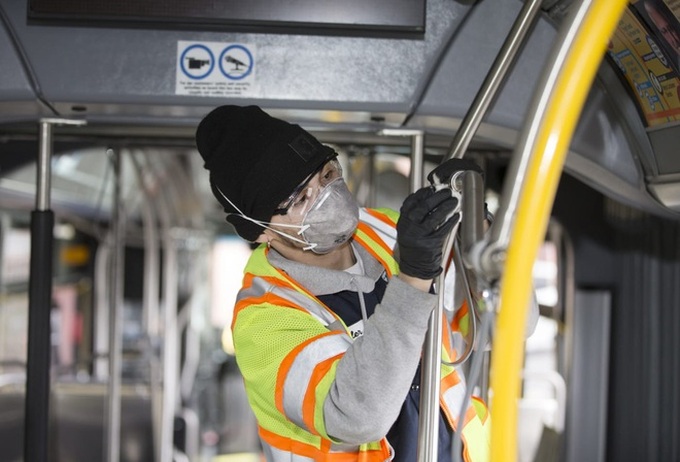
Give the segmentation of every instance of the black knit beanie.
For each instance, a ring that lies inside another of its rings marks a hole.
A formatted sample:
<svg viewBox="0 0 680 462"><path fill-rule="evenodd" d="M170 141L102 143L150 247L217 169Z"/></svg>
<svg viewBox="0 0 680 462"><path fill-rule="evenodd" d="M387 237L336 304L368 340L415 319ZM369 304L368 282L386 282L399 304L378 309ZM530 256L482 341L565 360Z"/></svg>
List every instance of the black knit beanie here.
<svg viewBox="0 0 680 462"><path fill-rule="evenodd" d="M213 109L199 124L196 133L196 144L199 152L205 162L204 166L210 173L210 182L213 193L227 214L227 221L233 225L240 236L249 241L254 242L263 231L262 227L241 217L235 206L245 215L258 221L270 221L274 211L308 176L334 155L334 151L321 143L298 125L294 125L270 116L256 106L243 107L228 105ZM225 195L234 205L228 204Z"/></svg>

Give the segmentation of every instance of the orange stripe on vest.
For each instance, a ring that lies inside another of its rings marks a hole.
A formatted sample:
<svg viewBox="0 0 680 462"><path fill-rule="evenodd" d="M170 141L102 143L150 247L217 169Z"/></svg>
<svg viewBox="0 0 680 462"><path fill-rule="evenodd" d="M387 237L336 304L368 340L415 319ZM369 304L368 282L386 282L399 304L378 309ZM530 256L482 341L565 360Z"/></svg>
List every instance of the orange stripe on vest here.
<svg viewBox="0 0 680 462"><path fill-rule="evenodd" d="M286 377L299 353L308 345L319 339L329 335L341 335L341 333L330 331L319 335L309 339L300 344L291 351L284 359L279 367L277 376L275 398L275 403L278 410L285 415L283 405L283 387Z"/></svg>

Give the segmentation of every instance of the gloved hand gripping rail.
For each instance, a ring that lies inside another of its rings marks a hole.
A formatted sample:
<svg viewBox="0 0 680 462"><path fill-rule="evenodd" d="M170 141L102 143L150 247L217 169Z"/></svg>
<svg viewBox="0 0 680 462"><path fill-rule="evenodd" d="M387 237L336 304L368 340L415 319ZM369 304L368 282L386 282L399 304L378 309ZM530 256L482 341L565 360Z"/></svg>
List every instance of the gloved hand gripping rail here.
<svg viewBox="0 0 680 462"><path fill-rule="evenodd" d="M439 300L437 308L431 317L424 349L421 385L421 396L419 422L419 449L418 460L435 460L437 451L435 437L438 433L438 411L439 405L442 332L442 323L444 300L444 275L443 268L449 260L455 242L457 238L459 225L463 226L461 230L462 251L456 251L459 256L483 237L483 226L484 210L482 169L475 163L467 159L451 158L434 169L428 176L431 186L439 194L445 191L457 200L456 208L452 212L459 218L449 234L443 242L441 265L436 281ZM468 341L468 349L471 350L474 345L474 338ZM474 313L469 318L475 318ZM469 306L475 306L471 302Z"/></svg>

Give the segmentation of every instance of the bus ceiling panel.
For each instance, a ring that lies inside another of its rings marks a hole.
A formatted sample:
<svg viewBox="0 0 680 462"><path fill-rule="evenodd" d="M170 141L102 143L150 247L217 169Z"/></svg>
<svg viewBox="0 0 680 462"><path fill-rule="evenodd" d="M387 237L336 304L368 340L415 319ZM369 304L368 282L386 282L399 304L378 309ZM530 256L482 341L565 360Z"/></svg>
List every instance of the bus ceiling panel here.
<svg viewBox="0 0 680 462"><path fill-rule="evenodd" d="M12 32L8 27L5 15L0 14L0 56L2 56L2 66L0 66L0 81L2 84L0 87L0 100L6 100L11 99L18 100L35 98L22 61L20 53L14 45L14 41Z"/></svg>
<svg viewBox="0 0 680 462"><path fill-rule="evenodd" d="M469 150L512 150L515 145L520 132L516 129L484 122L482 122L478 128ZM447 149L451 143L451 138L455 132L462 124L462 117L437 116L423 115L415 115L408 121L408 128L416 130L425 130L428 134L428 141L431 134L448 137Z"/></svg>
<svg viewBox="0 0 680 462"><path fill-rule="evenodd" d="M419 107L418 114L439 116L446 115L462 118L472 103L522 7L522 2L515 1L479 2L458 31L455 39L445 54ZM541 14L530 32L523 48L519 51L515 65L509 70L506 80L500 88L498 96L492 104L484 120L488 123L515 130L520 130L536 85L556 34L555 26Z"/></svg>
<svg viewBox="0 0 680 462"><path fill-rule="evenodd" d="M0 124L11 121L26 119L35 119L43 114L48 115L43 106L39 103L20 51L15 45L14 35L8 24L8 17L2 12L3 5L0 5L0 57L2 64L0 68Z"/></svg>
<svg viewBox="0 0 680 462"><path fill-rule="evenodd" d="M114 107L143 110L147 105L197 108L206 108L228 102L240 104L246 101L280 102L287 107L305 109L336 109L340 104L358 111L369 105L385 105L407 114L413 102L414 91L429 75L430 70L446 40L471 6L448 0L430 0L426 7L426 32L420 39L219 32L210 31L46 25L26 21L27 0L5 0L3 8L35 72L46 99L51 102L99 108L98 104ZM161 111L157 119L163 120L169 115ZM117 114L106 113L110 121ZM146 112L140 115L151 117L152 113Z"/></svg>

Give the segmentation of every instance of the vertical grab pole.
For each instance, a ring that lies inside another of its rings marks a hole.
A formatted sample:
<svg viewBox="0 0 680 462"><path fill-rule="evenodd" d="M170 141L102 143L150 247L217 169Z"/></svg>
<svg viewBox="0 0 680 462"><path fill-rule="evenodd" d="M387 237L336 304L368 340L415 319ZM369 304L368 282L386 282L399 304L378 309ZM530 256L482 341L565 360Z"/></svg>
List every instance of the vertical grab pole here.
<svg viewBox="0 0 680 462"><path fill-rule="evenodd" d="M378 134L385 136L398 136L403 137L408 136L411 140L411 146L410 167L409 180L410 192L414 192L421 188L423 183L424 144L424 133L422 130L402 129L383 129Z"/></svg>
<svg viewBox="0 0 680 462"><path fill-rule="evenodd" d="M24 457L27 462L40 462L48 460L49 395L50 389L50 318L52 287L52 268L54 215L50 208L50 184L51 176L50 161L52 152L52 124L48 121L41 121L39 127L39 154L37 168L36 208L31 214L31 240L29 296L27 374L25 401L24 440Z"/></svg>
<svg viewBox="0 0 680 462"><path fill-rule="evenodd" d="M410 191L414 192L422 187L423 179L424 147L424 134L420 131L414 131L411 135L411 164L409 180L410 180Z"/></svg>
<svg viewBox="0 0 680 462"><path fill-rule="evenodd" d="M442 163L452 158L462 158L474 135L524 42L541 6L541 0L532 0L525 2L489 72L453 140L450 148ZM430 320L423 358L423 375L421 383L421 399L419 419L418 462L433 462L437 460L437 447L439 408L441 347L443 304L440 296L440 301ZM452 235L444 246L444 261L448 261L452 246ZM443 292L444 276L437 278L437 290ZM453 410L455 416L458 410Z"/></svg>
<svg viewBox="0 0 680 462"><path fill-rule="evenodd" d="M37 161L36 196L36 208L31 214L31 244L29 290L28 343L26 380L24 432L24 461L29 462L43 462L48 460L49 428L50 358L50 319L53 267L52 268L54 214L50 207L52 136L52 124L77 125L84 125L86 121L52 118L46 118L39 121L39 153Z"/></svg>
<svg viewBox="0 0 680 462"><path fill-rule="evenodd" d="M122 154L109 149L105 152L113 164L114 180L114 194L111 221L113 230L110 234L112 250L109 272L108 296L109 302L109 336L108 367L109 378L108 385L107 415L108 419L106 440L107 456L106 461L111 462L118 462L120 458L121 394L122 361L123 277L125 238L125 214L123 210L121 175Z"/></svg>
<svg viewBox="0 0 680 462"><path fill-rule="evenodd" d="M160 200L157 208L162 230L163 260L163 273L162 306L164 310L163 315L162 379L163 381L159 436L159 451L156 455L156 461L161 462L173 460L174 448L173 434L175 413L178 407L179 358L178 344L180 340L178 332L177 316L178 304L178 275L179 268L177 234L173 227L176 221L169 202Z"/></svg>
<svg viewBox="0 0 680 462"><path fill-rule="evenodd" d="M160 455L161 413L161 396L159 384L161 384L160 365L153 350L160 337L159 321L160 317L159 283L160 267L160 242L156 211L154 205L154 196L147 185L144 176L144 169L137 156L145 157L147 153L140 151L138 152L130 152L130 158L138 183L142 190L145 200L141 202L144 244L143 323L150 355L151 425L152 429L154 453Z"/></svg>
<svg viewBox="0 0 680 462"><path fill-rule="evenodd" d="M441 318L443 314L443 305L440 294L440 302L431 315L428 325L428 330L425 338L422 362L420 408L419 416L417 462L437 461L438 444L439 416L440 373L442 334L441 325ZM443 273L435 279L438 285L443 283L444 278ZM448 237L446 245L451 246L453 241L452 236Z"/></svg>

